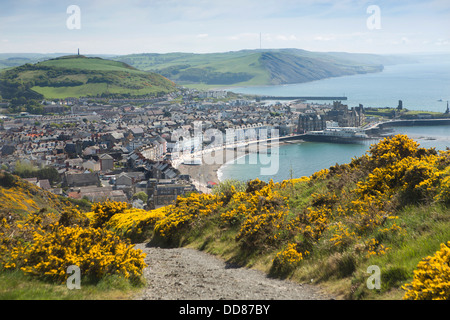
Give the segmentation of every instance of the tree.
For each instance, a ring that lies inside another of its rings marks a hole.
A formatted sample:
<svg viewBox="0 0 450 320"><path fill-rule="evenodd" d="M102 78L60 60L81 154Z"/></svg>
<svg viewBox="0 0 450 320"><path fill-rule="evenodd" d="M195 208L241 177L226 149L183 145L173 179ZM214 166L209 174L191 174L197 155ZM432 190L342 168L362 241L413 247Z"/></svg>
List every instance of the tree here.
<svg viewBox="0 0 450 320"><path fill-rule="evenodd" d="M133 195L133 199L139 199L143 201L144 203L145 204L146 204L148 199L148 195L144 192L143 191L139 192Z"/></svg>

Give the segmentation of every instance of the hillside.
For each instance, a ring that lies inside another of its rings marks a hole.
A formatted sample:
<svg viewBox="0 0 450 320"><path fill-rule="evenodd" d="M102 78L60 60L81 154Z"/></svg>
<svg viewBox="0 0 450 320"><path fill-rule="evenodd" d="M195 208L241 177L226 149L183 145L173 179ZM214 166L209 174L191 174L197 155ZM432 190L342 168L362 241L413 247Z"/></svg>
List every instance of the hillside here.
<svg viewBox="0 0 450 320"><path fill-rule="evenodd" d="M180 84L215 86L219 85L227 86L268 85L298 83L312 81L332 77L382 71L384 65L404 62L406 58L400 57L365 54L337 53L326 53L312 52L296 49L274 49L270 50L245 50L232 52L200 54L186 53L151 54L136 54L116 57L115 60L122 61L139 69L156 72Z"/></svg>
<svg viewBox="0 0 450 320"><path fill-rule="evenodd" d="M422 148L414 141L403 135L389 137L370 147L366 154L346 164L332 166L307 177L292 179L277 183L256 180L245 182L227 181L214 188L212 194L193 193L178 197L173 205L149 211L131 208L125 203L107 202L94 204L90 212L84 213L69 205L56 220L28 201L31 193L34 204L45 202L46 195L5 173L0 176L0 192L2 207L0 211L0 270L21 270L30 275L47 280L65 281L67 265L81 263L98 278L116 272L136 280L142 276L146 260L140 251L129 253L128 241L156 247L186 247L198 249L220 257L230 266L243 266L262 270L272 277L317 285L331 294L346 299L450 299L450 268L450 152ZM10 222L6 214L21 215ZM170 255L171 262L178 264L177 255ZM16 202L24 203L24 207L14 208ZM378 281L373 270L379 270ZM178 277L177 283L187 281ZM108 239L98 244L99 239Z"/></svg>
<svg viewBox="0 0 450 320"><path fill-rule="evenodd" d="M66 56L31 64L27 64L0 72L0 94L5 99L19 98L23 95L27 98L35 98L44 97L48 99L57 99L70 97L93 96L139 96L165 94L174 90L175 84L171 81L157 74L138 70L124 63L100 58L90 58L83 56Z"/></svg>
<svg viewBox="0 0 450 320"><path fill-rule="evenodd" d="M276 278L286 278L303 283L313 283L344 299L450 299L448 264L450 260L450 217L448 208L450 204L450 155L447 150L439 153L432 149L424 149L406 136L400 135L382 141L372 146L365 155L354 159L348 164L332 166L307 177L288 180L281 183L267 183L257 180L245 182L224 182L210 194L194 194L178 198L174 205L151 211L146 214L119 212L108 221L109 228L141 242L145 236L155 247L185 247L194 248L219 256L229 264L259 269ZM375 266L380 272L379 282L370 287L367 284L373 270L368 266Z"/></svg>
<svg viewBox="0 0 450 320"><path fill-rule="evenodd" d="M40 211L53 212L61 212L63 209L72 207L72 203L63 198L42 189L33 184L14 175L12 175L3 171L0 171L0 215L9 213L14 215L23 216Z"/></svg>

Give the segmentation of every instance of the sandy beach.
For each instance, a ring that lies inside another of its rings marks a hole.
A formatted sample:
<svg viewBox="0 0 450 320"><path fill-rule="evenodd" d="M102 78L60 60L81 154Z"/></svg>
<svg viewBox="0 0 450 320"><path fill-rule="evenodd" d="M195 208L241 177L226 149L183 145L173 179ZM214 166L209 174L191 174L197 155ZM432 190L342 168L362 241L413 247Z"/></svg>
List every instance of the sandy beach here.
<svg viewBox="0 0 450 320"><path fill-rule="evenodd" d="M198 190L206 193L210 193L211 189L207 188L208 182L220 183L218 172L221 167L227 163L256 150L257 143L262 142L267 142L267 140L262 141L253 141L249 147L248 143L243 144L231 147L230 148L218 147L212 150L203 150L189 156L184 155L184 156L176 161L174 161L172 165L179 170L181 174L186 174L190 176L192 183L196 186ZM183 161L190 160L196 159L201 160L201 164L184 164ZM277 140L275 145L278 146L285 144L283 141ZM272 146L270 142L266 146L268 150ZM216 161L210 161L212 156Z"/></svg>
<svg viewBox="0 0 450 320"><path fill-rule="evenodd" d="M201 164L195 165L190 165L179 163L176 167L180 172L182 174L186 174L190 176L191 180L198 190L206 193L210 193L212 189L207 188L208 182L213 182L218 184L220 181L218 175L219 170L226 162L235 160L236 159L247 154L247 151L241 150L237 150L227 149L222 151L222 160L218 159L215 162L211 161L205 161L205 158L211 154L208 152L197 157L194 159L201 159ZM212 155L215 156L214 152L213 150Z"/></svg>

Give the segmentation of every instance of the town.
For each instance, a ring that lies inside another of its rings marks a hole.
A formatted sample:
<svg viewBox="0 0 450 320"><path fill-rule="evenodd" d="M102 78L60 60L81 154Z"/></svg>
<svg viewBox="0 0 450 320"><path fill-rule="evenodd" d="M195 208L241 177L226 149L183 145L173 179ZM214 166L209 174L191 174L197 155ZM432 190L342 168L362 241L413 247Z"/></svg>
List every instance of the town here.
<svg viewBox="0 0 450 320"><path fill-rule="evenodd" d="M290 101L282 103L275 101L266 103L252 97L224 91L201 91L184 88L160 98L136 99L69 98L64 100L43 101L44 115L32 115L24 112L15 115L9 114L0 115L0 169L17 174L44 189L74 199L85 199L92 202L109 200L128 202L136 207L152 209L173 203L177 196L194 191L209 192L206 188L201 188L195 177L180 171L173 155L180 143L174 133L180 130L193 134L196 123L201 122L203 130L214 129L224 132L230 129L255 128L276 129L280 137L289 137L311 130L321 130L326 126L325 119L338 125L359 127L366 123L362 105L350 108L338 101L331 103L311 104L304 101ZM205 146L209 141L199 140L192 134L192 138L183 140L184 150L188 154ZM220 181L206 181L206 187L210 188Z"/></svg>
<svg viewBox="0 0 450 320"><path fill-rule="evenodd" d="M172 165L171 154L177 144L172 139L173 132L179 129L193 131L194 122L201 121L204 129L215 128L223 131L238 126L260 123L282 129L284 135L293 134L296 129L289 107L279 105L267 107L235 95L231 97L224 91L201 92L187 89L158 98L105 100L92 98L43 101L44 115L33 115L23 112L16 115L2 113L0 121L0 165L2 169L17 174L46 190L75 199L86 199L93 202L108 200L129 202L138 207L153 208L169 204L178 196L197 190L190 176L183 174ZM40 173L45 168L52 168L54 173L49 177Z"/></svg>

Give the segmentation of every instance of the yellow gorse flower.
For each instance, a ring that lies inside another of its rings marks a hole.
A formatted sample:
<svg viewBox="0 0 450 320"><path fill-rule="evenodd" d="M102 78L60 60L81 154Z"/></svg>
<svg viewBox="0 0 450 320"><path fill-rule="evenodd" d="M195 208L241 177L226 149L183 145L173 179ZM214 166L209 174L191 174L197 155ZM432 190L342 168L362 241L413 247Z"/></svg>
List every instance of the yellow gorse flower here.
<svg viewBox="0 0 450 320"><path fill-rule="evenodd" d="M417 264L417 268L414 272L414 277L412 282L402 287L405 291L404 300L450 300L450 240L449 242L441 244L440 250L433 255L425 258Z"/></svg>

